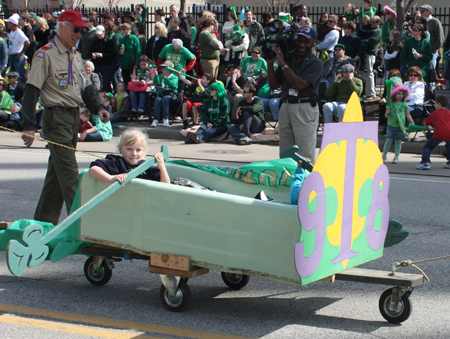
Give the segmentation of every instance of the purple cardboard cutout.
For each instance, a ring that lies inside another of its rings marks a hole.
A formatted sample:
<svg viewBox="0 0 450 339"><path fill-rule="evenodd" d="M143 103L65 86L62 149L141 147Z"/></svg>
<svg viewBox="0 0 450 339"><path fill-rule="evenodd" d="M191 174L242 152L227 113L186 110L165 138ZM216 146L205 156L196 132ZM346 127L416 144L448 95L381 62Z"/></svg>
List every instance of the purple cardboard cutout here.
<svg viewBox="0 0 450 339"><path fill-rule="evenodd" d="M325 124L320 153L330 144L345 140L347 144L345 164L346 168L343 199L342 222L340 253L331 263L335 264L355 257L359 254L351 250L352 241L353 208L354 194L354 178L356 157L357 139L370 139L378 145L378 122L352 122ZM320 173L314 172L305 179L299 198L298 210L299 218L303 228L308 231L316 228L316 238L313 252L307 259L304 254L304 242L295 245L295 261L297 271L301 277L308 277L316 271L320 263L324 244L325 230L325 189L323 179ZM366 228L367 240L372 250L378 250L382 246L388 227L389 206L387 196L389 185L389 176L387 168L384 164L377 169L372 186L373 200L369 212ZM311 191L316 191L318 202L316 209L312 214L308 210L308 199ZM374 230L374 218L380 208L383 213L382 225L379 231ZM382 190L378 189L383 181Z"/></svg>
<svg viewBox="0 0 450 339"><path fill-rule="evenodd" d="M306 211L301 211L299 207L298 212L301 225L307 231L311 231L316 228L315 243L313 253L308 257L305 256L304 251L304 242L301 242L295 245L295 261L296 269L301 277L307 277L313 274L319 266L323 250L326 225L326 202L324 182L322 176L319 172L313 172L307 177L312 179L305 180L299 195L298 206L305 207ZM317 204L315 209L311 214L308 210L307 205L308 207L310 193L314 191L317 193Z"/></svg>

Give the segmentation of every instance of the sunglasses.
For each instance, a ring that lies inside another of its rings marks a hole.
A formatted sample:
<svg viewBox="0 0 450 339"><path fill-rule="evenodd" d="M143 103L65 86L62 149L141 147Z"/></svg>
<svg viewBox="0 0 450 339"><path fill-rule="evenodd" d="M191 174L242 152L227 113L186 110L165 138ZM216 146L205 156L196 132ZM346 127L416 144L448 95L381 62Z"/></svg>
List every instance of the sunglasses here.
<svg viewBox="0 0 450 339"><path fill-rule="evenodd" d="M86 31L85 30L84 28L74 27L73 28L73 32L76 34L81 32L82 34Z"/></svg>
<svg viewBox="0 0 450 339"><path fill-rule="evenodd" d="M253 54L260 54L260 52L258 51L252 51Z"/></svg>
<svg viewBox="0 0 450 339"><path fill-rule="evenodd" d="M413 27L412 30L415 31L422 31L417 27Z"/></svg>
<svg viewBox="0 0 450 339"><path fill-rule="evenodd" d="M425 12L427 10L420 10L421 13Z"/></svg>
<svg viewBox="0 0 450 339"><path fill-rule="evenodd" d="M244 89L243 93L246 94L250 93L248 92L250 91L245 91Z"/></svg>
<svg viewBox="0 0 450 339"><path fill-rule="evenodd" d="M123 28L123 30L132 30L129 28Z"/></svg>
<svg viewBox="0 0 450 339"><path fill-rule="evenodd" d="M372 21L369 23L373 24L377 24L379 22L375 21Z"/></svg>
<svg viewBox="0 0 450 339"><path fill-rule="evenodd" d="M337 21L328 20L328 23L333 23Z"/></svg>
<svg viewBox="0 0 450 339"><path fill-rule="evenodd" d="M419 77L419 74L409 74L409 77Z"/></svg>

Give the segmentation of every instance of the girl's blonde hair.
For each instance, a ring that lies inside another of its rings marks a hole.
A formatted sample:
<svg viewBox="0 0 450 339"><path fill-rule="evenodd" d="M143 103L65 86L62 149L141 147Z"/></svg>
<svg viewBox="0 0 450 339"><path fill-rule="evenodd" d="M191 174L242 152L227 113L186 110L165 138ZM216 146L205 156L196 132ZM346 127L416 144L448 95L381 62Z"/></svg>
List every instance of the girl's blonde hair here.
<svg viewBox="0 0 450 339"><path fill-rule="evenodd" d="M145 134L139 130L135 129L127 129L121 134L117 148L118 147L119 152L121 152L122 147L127 146L131 146L138 142L140 142L142 146L143 150L143 156L145 156L148 150L147 142L147 138Z"/></svg>

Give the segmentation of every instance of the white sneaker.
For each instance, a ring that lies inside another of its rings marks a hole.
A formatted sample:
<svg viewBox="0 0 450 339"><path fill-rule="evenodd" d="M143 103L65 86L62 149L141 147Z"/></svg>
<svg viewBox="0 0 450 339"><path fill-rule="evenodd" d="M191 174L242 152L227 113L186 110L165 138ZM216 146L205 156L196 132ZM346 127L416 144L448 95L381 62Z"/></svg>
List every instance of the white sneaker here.
<svg viewBox="0 0 450 339"><path fill-rule="evenodd" d="M158 127L158 119L154 119L151 125L151 127Z"/></svg>
<svg viewBox="0 0 450 339"><path fill-rule="evenodd" d="M170 125L169 124L169 120L167 119L163 119L163 127L169 127Z"/></svg>
<svg viewBox="0 0 450 339"><path fill-rule="evenodd" d="M399 162L399 158L398 157L394 157L392 163L393 164L398 164Z"/></svg>

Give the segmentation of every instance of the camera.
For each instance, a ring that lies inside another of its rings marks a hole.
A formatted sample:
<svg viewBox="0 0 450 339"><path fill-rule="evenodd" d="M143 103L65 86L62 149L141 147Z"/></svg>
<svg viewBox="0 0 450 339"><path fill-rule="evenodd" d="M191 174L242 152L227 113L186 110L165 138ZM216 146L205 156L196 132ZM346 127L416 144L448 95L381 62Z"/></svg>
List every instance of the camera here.
<svg viewBox="0 0 450 339"><path fill-rule="evenodd" d="M296 32L297 25L293 24L287 30L284 24L281 20L277 19L272 21L269 26L265 28L265 32L266 38L258 42L258 45L261 45L262 53L262 57L266 59L271 59L275 57L275 53L272 49L272 46L276 44L280 48L282 52L285 57L289 57L291 54L295 53L295 49L289 47L292 43L296 41L297 37Z"/></svg>

